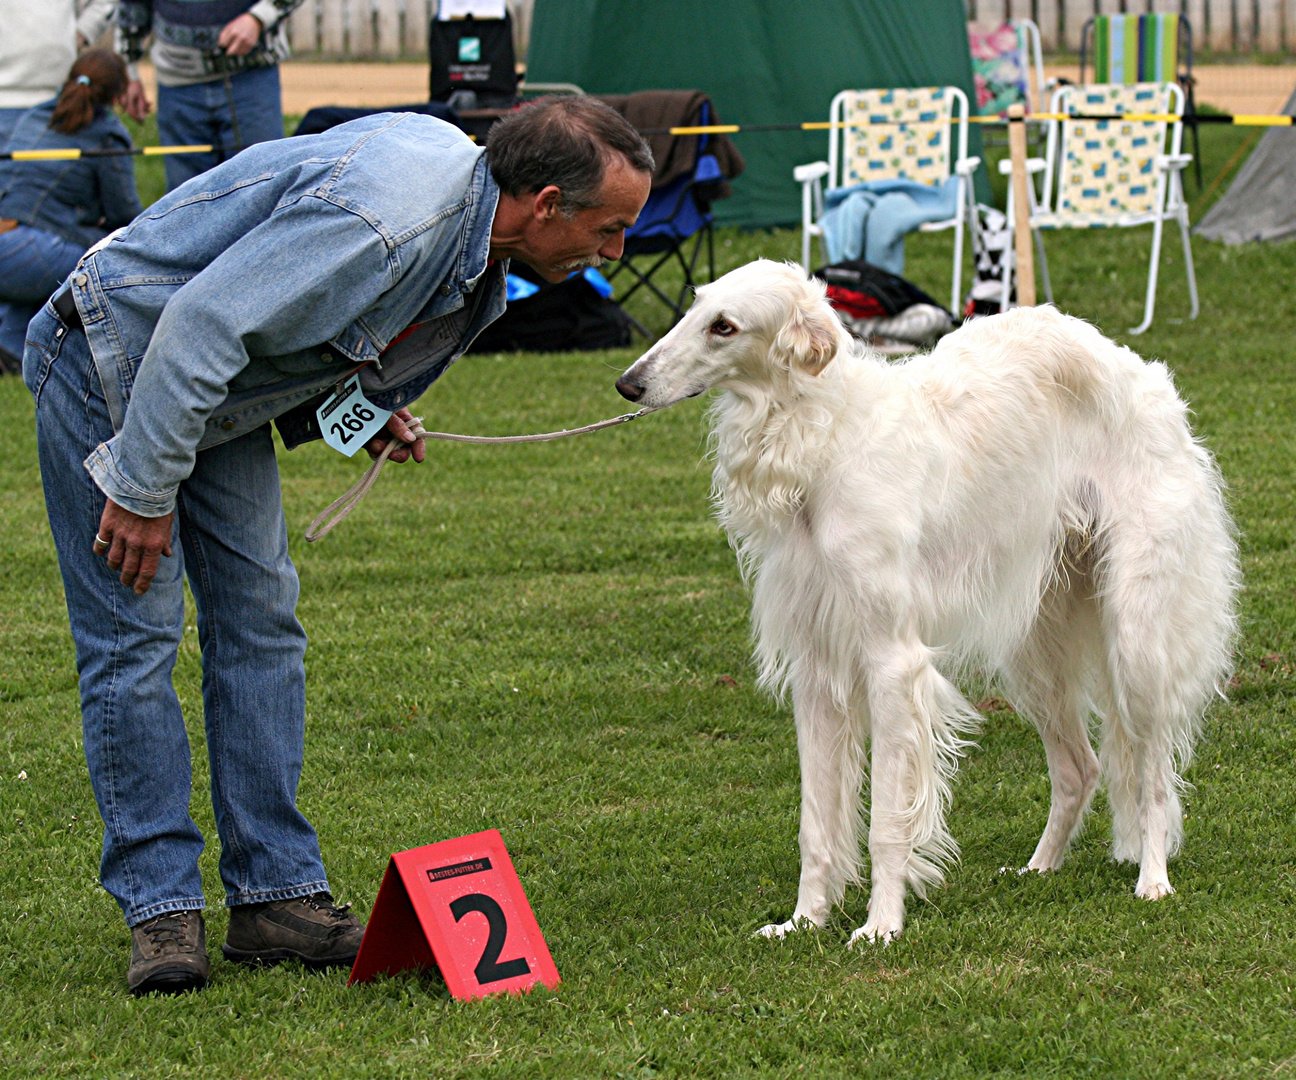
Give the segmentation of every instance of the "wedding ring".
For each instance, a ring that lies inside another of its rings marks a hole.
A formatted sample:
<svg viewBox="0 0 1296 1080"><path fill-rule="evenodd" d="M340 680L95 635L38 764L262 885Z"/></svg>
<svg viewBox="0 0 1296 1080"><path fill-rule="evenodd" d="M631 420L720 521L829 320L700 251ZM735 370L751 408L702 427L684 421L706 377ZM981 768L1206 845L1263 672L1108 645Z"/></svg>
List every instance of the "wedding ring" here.
<svg viewBox="0 0 1296 1080"><path fill-rule="evenodd" d="M110 541L103 538L96 532L95 541L95 546L99 546L110 547Z"/></svg>

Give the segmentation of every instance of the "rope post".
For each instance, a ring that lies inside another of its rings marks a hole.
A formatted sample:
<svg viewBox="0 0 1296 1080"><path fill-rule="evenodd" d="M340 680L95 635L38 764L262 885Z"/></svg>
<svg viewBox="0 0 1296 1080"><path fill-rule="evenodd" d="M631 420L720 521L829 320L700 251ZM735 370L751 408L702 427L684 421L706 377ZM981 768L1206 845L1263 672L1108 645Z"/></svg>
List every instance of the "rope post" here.
<svg viewBox="0 0 1296 1080"><path fill-rule="evenodd" d="M1009 145L1012 170L1011 181L1014 206L1013 224L1014 236L1017 298L1018 306L1034 306L1036 302L1035 278L1030 228L1030 204L1028 196L1027 147L1024 107L1019 103L1008 108Z"/></svg>

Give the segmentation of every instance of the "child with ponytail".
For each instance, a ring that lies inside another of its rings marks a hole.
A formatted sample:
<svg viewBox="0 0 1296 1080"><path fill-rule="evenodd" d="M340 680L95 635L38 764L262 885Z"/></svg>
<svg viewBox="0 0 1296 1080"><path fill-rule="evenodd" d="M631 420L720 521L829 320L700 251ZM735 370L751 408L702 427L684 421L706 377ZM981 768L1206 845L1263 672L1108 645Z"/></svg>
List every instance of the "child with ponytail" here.
<svg viewBox="0 0 1296 1080"><path fill-rule="evenodd" d="M0 366L9 371L20 365L27 323L73 268L82 254L108 232L130 222L142 209L136 192L133 159L127 154L39 161L0 159ZM128 83L124 61L109 49L89 49L76 60L59 95L28 110L18 121L3 152L57 149L130 150L130 136L110 107L124 92Z"/></svg>

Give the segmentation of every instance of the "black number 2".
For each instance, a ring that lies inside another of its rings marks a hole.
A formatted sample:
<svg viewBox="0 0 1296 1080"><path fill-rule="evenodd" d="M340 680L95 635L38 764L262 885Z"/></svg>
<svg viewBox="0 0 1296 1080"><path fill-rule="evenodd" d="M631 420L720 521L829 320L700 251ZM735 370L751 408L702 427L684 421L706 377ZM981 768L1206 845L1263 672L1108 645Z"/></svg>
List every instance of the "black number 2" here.
<svg viewBox="0 0 1296 1080"><path fill-rule="evenodd" d="M530 973L530 968L525 956L501 963L497 960L503 949L507 933L507 921L504 911L492 897L484 894L468 894L453 901L449 906L457 922L470 912L479 912L486 916L489 926L488 939L484 950L474 970L478 984L482 985Z"/></svg>

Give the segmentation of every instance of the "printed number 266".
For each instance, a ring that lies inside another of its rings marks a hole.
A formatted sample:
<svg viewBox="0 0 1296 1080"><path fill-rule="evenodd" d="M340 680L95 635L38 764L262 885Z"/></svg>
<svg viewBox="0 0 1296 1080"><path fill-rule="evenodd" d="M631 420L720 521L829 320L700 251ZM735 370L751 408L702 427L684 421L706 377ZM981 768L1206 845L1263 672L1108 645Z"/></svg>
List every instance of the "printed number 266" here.
<svg viewBox="0 0 1296 1080"><path fill-rule="evenodd" d="M361 431L366 423L374 419L375 413L360 402L356 402L353 406L340 417L340 422L335 422L330 425L330 429L339 439L344 445L350 441L354 433Z"/></svg>

